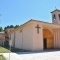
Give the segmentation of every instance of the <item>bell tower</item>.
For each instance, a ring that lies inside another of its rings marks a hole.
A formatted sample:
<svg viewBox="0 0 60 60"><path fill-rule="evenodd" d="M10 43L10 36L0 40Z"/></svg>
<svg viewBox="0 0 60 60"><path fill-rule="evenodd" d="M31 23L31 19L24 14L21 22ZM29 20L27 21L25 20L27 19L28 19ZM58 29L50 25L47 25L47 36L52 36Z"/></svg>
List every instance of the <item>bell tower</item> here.
<svg viewBox="0 0 60 60"><path fill-rule="evenodd" d="M53 24L57 24L60 25L60 10L56 9L50 13L52 13L52 22Z"/></svg>

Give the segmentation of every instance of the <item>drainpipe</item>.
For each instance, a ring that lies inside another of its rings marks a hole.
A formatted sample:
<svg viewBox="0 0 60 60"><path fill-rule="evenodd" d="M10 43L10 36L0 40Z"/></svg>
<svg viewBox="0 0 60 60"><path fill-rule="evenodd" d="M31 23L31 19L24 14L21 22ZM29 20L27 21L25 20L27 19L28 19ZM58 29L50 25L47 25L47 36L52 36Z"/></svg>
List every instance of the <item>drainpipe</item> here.
<svg viewBox="0 0 60 60"><path fill-rule="evenodd" d="M14 33L14 49L15 47L15 31Z"/></svg>
<svg viewBox="0 0 60 60"><path fill-rule="evenodd" d="M22 30L22 50L23 48L23 28Z"/></svg>

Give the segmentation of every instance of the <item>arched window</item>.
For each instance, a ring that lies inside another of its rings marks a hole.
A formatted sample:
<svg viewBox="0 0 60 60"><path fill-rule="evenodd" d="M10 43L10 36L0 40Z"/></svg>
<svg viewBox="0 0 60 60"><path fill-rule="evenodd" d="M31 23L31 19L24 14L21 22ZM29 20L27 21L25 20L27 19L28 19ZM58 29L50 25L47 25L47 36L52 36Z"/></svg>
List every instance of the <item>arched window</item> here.
<svg viewBox="0 0 60 60"><path fill-rule="evenodd" d="M60 21L60 14L58 14L59 19Z"/></svg>
<svg viewBox="0 0 60 60"><path fill-rule="evenodd" d="M54 13L53 18L53 20L56 20L56 17Z"/></svg>

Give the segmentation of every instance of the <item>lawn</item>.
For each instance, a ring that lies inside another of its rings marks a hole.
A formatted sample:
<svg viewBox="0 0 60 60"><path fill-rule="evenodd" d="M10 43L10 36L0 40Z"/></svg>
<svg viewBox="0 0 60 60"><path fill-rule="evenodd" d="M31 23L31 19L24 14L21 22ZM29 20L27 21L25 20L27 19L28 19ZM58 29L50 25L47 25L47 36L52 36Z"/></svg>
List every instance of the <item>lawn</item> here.
<svg viewBox="0 0 60 60"><path fill-rule="evenodd" d="M0 60L6 60L6 58L1 55L0 58Z"/></svg>
<svg viewBox="0 0 60 60"><path fill-rule="evenodd" d="M11 51L5 48L0 46L0 53L7 53L11 52Z"/></svg>

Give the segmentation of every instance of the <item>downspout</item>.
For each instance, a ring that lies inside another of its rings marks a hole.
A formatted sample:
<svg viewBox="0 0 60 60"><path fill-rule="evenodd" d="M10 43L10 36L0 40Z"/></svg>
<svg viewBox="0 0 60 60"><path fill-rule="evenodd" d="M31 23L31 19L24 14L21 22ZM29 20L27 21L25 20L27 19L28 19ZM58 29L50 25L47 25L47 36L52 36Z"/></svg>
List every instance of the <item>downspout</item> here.
<svg viewBox="0 0 60 60"><path fill-rule="evenodd" d="M22 50L23 48L23 27L22 29Z"/></svg>
<svg viewBox="0 0 60 60"><path fill-rule="evenodd" d="M15 47L15 31L14 33L14 49Z"/></svg>

